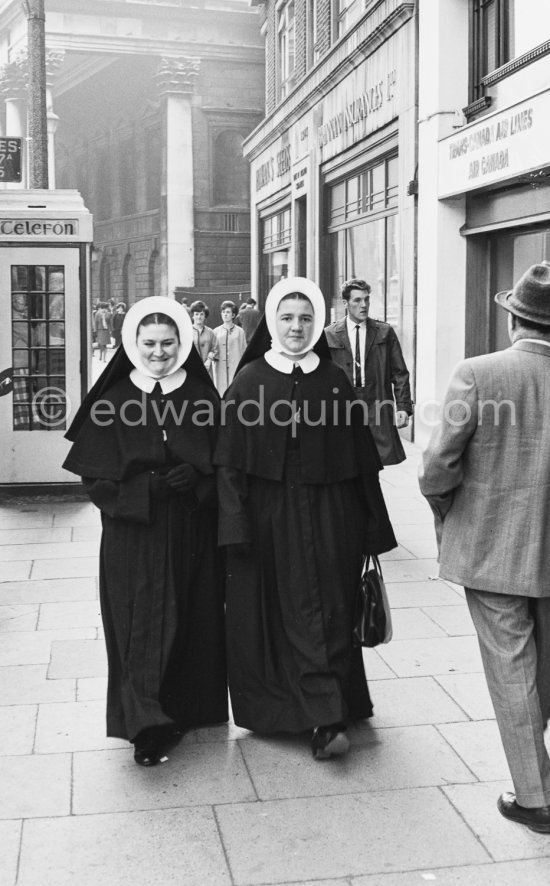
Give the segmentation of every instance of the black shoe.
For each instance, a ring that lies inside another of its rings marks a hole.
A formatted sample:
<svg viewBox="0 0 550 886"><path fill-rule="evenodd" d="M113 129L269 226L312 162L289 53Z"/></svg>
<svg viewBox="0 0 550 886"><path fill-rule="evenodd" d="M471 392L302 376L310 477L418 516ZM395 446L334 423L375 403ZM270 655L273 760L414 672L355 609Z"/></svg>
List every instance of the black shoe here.
<svg viewBox="0 0 550 886"><path fill-rule="evenodd" d="M160 761L161 757L161 749L158 743L150 739L148 740L136 740L134 743L134 759L137 764L146 767L157 765Z"/></svg>
<svg viewBox="0 0 550 886"><path fill-rule="evenodd" d="M328 759L333 756L340 756L345 754L349 749L350 743L345 733L345 727L339 723L328 726L316 727L313 731L311 742L312 753L315 760L321 760Z"/></svg>
<svg viewBox="0 0 550 886"><path fill-rule="evenodd" d="M521 806L517 803L515 794L509 792L505 792L498 798L497 805L499 811L505 818L525 825L533 831L545 834L550 834L550 806L545 806L529 808Z"/></svg>

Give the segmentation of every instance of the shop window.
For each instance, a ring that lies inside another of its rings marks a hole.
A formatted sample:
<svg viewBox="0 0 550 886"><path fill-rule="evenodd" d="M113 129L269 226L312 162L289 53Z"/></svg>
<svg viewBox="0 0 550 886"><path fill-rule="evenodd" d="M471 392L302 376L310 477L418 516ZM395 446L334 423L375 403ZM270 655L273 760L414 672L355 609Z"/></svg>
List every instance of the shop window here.
<svg viewBox="0 0 550 886"><path fill-rule="evenodd" d="M291 211L289 207L263 219L262 224L262 252L261 261L263 290L266 294L278 280L288 276L289 258L292 234L291 221Z"/></svg>
<svg viewBox="0 0 550 886"><path fill-rule="evenodd" d="M243 143L243 136L236 130L227 130L218 134L214 142L214 175L213 200L215 205L247 206L248 201L248 165L244 160L242 147Z"/></svg>
<svg viewBox="0 0 550 886"><path fill-rule="evenodd" d="M278 10L277 27L278 73L278 90L280 99L286 97L294 87L295 64L295 7L294 0L288 0L282 3Z"/></svg>
<svg viewBox="0 0 550 886"><path fill-rule="evenodd" d="M506 0L471 0L471 89L471 100L475 101L485 95L482 80L485 76L511 59L512 55L511 46L510 15L513 4Z"/></svg>
<svg viewBox="0 0 550 886"><path fill-rule="evenodd" d="M337 39L344 35L359 19L364 11L365 5L365 0L333 0L333 5L334 39Z"/></svg>
<svg viewBox="0 0 550 886"><path fill-rule="evenodd" d="M398 156L392 156L358 171L344 180L331 185L328 192L328 235L331 303L330 308L331 322L344 316L345 307L340 297L340 289L343 282L352 277L366 278L372 287L370 313L372 317L391 323L400 335L402 322L402 299L400 273L398 198Z"/></svg>
<svg viewBox="0 0 550 886"><path fill-rule="evenodd" d="M330 188L329 203L329 227L333 227L353 221L359 220L362 216L386 211L397 208L398 198L398 178L397 157L391 157L377 164L373 165L334 185Z"/></svg>
<svg viewBox="0 0 550 886"><path fill-rule="evenodd" d="M18 431L47 430L63 430L65 426L66 405L65 354L65 272L62 266L13 265L11 269L11 308L13 387L13 430Z"/></svg>

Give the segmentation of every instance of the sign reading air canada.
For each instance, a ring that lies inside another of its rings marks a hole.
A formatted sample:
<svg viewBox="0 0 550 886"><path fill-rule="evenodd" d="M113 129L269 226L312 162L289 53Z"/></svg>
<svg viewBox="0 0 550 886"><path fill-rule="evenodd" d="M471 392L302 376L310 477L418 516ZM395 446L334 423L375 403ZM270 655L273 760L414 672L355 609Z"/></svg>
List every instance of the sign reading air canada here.
<svg viewBox="0 0 550 886"><path fill-rule="evenodd" d="M550 164L550 91L545 91L506 109L487 116L440 141L438 153L438 198L449 197L525 174Z"/></svg>
<svg viewBox="0 0 550 886"><path fill-rule="evenodd" d="M0 183L8 183L21 182L21 164L22 138L18 137L0 137Z"/></svg>

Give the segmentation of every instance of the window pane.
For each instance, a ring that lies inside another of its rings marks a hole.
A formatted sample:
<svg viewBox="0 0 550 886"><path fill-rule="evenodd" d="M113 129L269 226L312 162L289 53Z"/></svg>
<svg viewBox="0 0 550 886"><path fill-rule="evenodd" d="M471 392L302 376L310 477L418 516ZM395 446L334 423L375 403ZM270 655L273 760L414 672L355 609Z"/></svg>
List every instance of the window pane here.
<svg viewBox="0 0 550 886"><path fill-rule="evenodd" d="M11 282L12 290L26 290L28 287L28 270L27 266L12 266L11 271Z"/></svg>
<svg viewBox="0 0 550 886"><path fill-rule="evenodd" d="M49 319L63 319L64 315L64 296L59 294L50 294L49 299Z"/></svg>
<svg viewBox="0 0 550 886"><path fill-rule="evenodd" d="M38 290L42 291L46 289L46 268L42 266L29 267L30 275L30 288L34 290Z"/></svg>
<svg viewBox="0 0 550 886"><path fill-rule="evenodd" d="M46 323L42 322L31 322L31 346L35 347L46 346L47 342L46 337Z"/></svg>
<svg viewBox="0 0 550 886"><path fill-rule="evenodd" d="M12 347L17 348L28 347L29 343L28 338L28 326L27 322L21 323L16 322L12 324Z"/></svg>
<svg viewBox="0 0 550 886"><path fill-rule="evenodd" d="M31 358L31 373L36 374L45 375L47 372L47 352L44 348L39 350L35 349L30 352Z"/></svg>
<svg viewBox="0 0 550 886"><path fill-rule="evenodd" d="M14 293L16 294L12 294L12 318L15 320L21 319L26 319L28 314L28 299L26 294Z"/></svg>
<svg viewBox="0 0 550 886"><path fill-rule="evenodd" d="M64 271L63 267L50 267L48 270L48 289L52 292L59 292L64 290Z"/></svg>
<svg viewBox="0 0 550 886"><path fill-rule="evenodd" d="M48 345L51 347L63 346L65 339L65 324L61 322L51 322L49 325L49 340Z"/></svg>
<svg viewBox="0 0 550 886"><path fill-rule="evenodd" d="M381 164L372 168L371 201L371 209L375 212L385 208L385 164Z"/></svg>
<svg viewBox="0 0 550 886"><path fill-rule="evenodd" d="M47 298L46 294L33 294L30 296L31 302L31 318L47 318Z"/></svg>
<svg viewBox="0 0 550 886"><path fill-rule="evenodd" d="M14 368L28 368L28 350L14 350L13 355L13 364Z"/></svg>

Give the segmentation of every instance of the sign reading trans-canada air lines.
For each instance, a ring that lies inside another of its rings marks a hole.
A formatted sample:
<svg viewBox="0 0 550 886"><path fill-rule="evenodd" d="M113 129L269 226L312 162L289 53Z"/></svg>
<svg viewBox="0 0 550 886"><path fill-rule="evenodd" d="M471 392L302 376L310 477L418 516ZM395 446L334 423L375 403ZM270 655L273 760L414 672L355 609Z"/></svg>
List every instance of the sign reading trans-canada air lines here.
<svg viewBox="0 0 550 886"><path fill-rule="evenodd" d="M538 170L550 164L550 90L546 90L503 110L485 116L473 124L465 126L439 142L438 159L438 197L443 198L456 195Z"/></svg>
<svg viewBox="0 0 550 886"><path fill-rule="evenodd" d="M18 137L0 137L0 183L16 183L21 182L21 164L22 138Z"/></svg>

